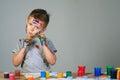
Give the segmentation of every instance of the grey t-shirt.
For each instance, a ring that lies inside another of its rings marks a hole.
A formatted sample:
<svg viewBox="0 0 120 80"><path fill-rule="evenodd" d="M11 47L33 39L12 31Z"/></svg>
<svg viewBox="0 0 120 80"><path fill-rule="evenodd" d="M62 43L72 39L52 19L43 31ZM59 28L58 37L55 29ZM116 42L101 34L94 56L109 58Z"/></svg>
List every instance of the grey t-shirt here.
<svg viewBox="0 0 120 80"><path fill-rule="evenodd" d="M32 42L30 46L28 46L25 53L26 55L24 61L24 63L22 69L23 72L39 72L45 70L43 71L48 70L50 69L50 67L46 60L44 56L43 50L41 42L39 38L35 38ZM20 39L18 42L17 47L11 52L16 53L24 46L24 39ZM52 41L47 38L46 39L46 43L49 49L53 52L57 52L57 51L52 42Z"/></svg>

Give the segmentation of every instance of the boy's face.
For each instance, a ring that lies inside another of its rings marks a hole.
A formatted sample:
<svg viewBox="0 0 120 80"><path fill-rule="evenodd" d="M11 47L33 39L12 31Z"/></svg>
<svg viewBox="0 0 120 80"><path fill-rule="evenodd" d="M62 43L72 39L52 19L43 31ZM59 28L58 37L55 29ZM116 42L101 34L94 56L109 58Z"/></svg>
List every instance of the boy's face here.
<svg viewBox="0 0 120 80"><path fill-rule="evenodd" d="M26 25L27 29L26 32L27 30L27 36L31 37L32 36L37 33L39 33L40 35L40 33L45 31L45 29L44 22L37 20L32 17L30 17L27 21L27 27Z"/></svg>

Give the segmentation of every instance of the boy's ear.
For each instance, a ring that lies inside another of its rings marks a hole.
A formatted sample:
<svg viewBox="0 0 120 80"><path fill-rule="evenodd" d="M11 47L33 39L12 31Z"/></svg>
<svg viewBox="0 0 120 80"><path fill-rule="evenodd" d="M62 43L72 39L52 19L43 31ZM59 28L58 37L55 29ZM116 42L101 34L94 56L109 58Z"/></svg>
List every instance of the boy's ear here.
<svg viewBox="0 0 120 80"><path fill-rule="evenodd" d="M27 32L27 24L28 20L26 20L26 27L25 31Z"/></svg>
<svg viewBox="0 0 120 80"><path fill-rule="evenodd" d="M25 30L27 34L27 24L26 26L26 29Z"/></svg>

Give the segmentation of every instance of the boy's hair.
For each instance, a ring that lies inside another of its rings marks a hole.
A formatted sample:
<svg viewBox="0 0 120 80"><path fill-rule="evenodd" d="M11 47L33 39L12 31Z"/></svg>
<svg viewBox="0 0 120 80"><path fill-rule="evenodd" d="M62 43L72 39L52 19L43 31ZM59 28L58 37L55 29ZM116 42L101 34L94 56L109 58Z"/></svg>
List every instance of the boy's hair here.
<svg viewBox="0 0 120 80"><path fill-rule="evenodd" d="M32 17L36 19L44 22L45 24L45 26L46 28L49 22L49 16L50 16L47 12L46 10L42 9L35 9L29 14L28 19L28 21L30 17Z"/></svg>

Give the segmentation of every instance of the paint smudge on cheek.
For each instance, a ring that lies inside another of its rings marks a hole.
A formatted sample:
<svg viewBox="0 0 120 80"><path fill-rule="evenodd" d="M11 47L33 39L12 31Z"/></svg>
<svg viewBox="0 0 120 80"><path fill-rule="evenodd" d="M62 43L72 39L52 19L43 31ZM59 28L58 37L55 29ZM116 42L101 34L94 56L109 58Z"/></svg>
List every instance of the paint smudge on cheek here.
<svg viewBox="0 0 120 80"><path fill-rule="evenodd" d="M41 22L39 22L40 26L43 27L43 23Z"/></svg>

